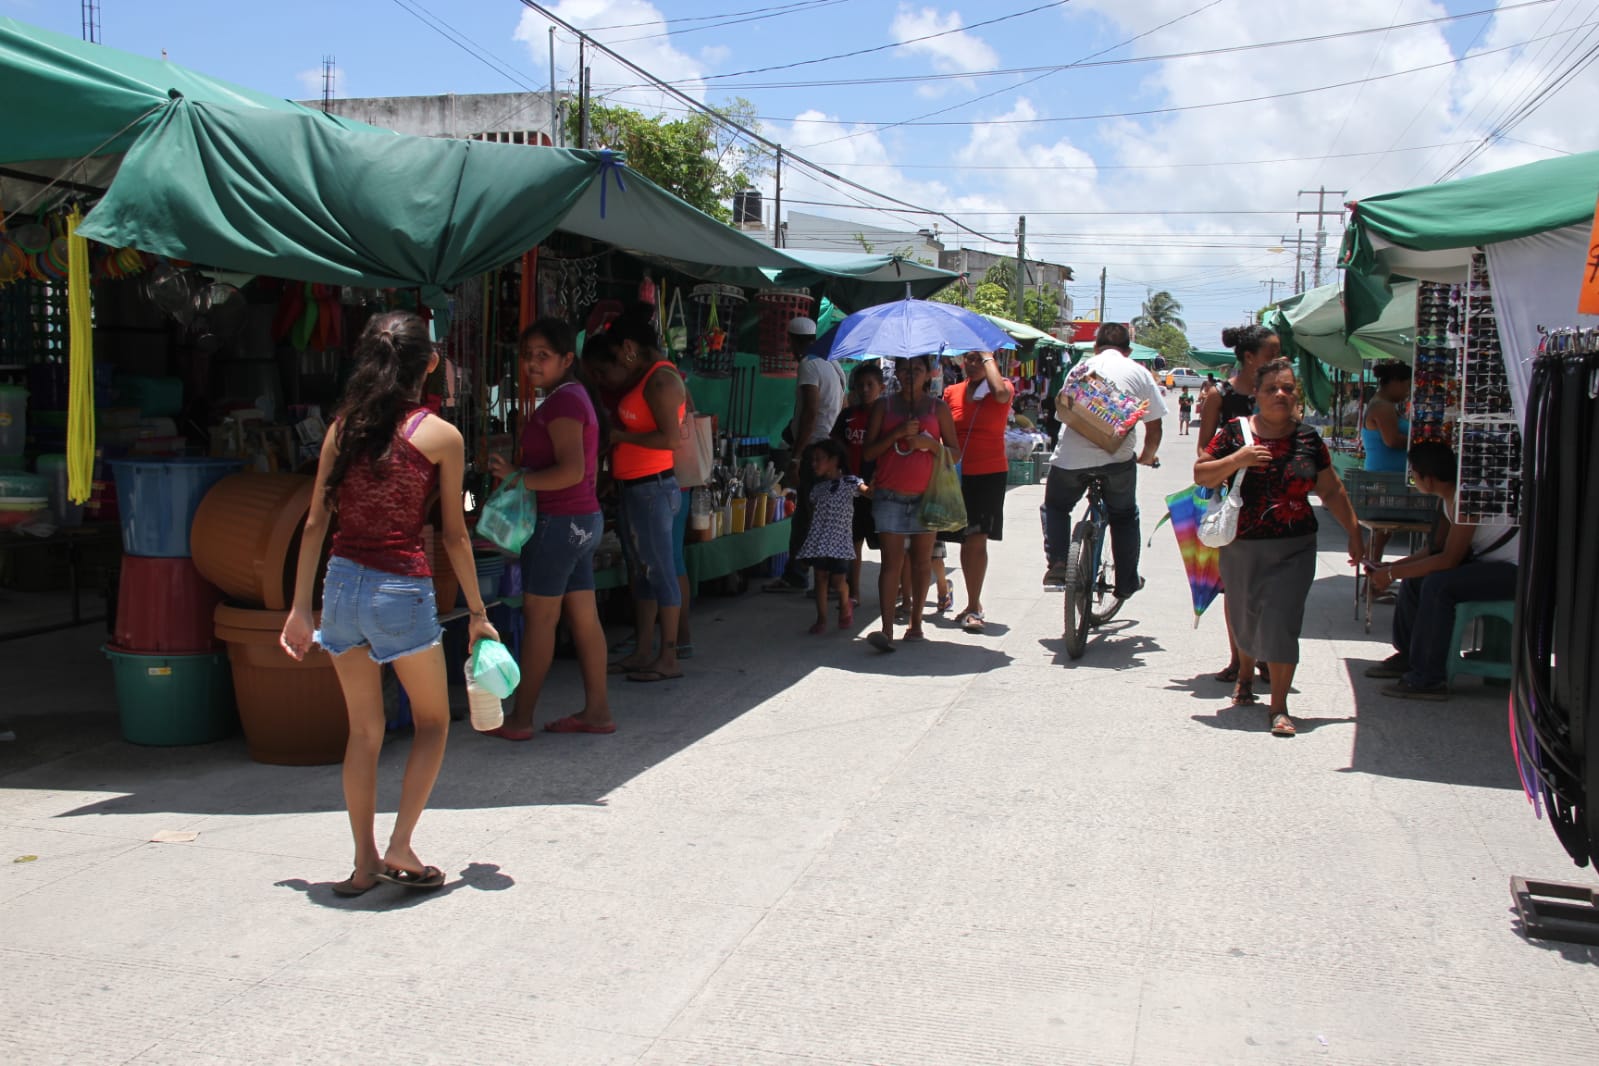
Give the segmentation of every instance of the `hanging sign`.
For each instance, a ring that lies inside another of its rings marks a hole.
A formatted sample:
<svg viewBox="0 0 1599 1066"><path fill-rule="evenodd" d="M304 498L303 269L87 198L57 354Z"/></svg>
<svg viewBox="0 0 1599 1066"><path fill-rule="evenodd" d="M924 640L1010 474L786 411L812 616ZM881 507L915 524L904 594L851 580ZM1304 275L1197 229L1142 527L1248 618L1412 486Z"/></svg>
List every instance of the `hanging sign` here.
<svg viewBox="0 0 1599 1066"><path fill-rule="evenodd" d="M1589 253L1583 266L1583 279L1579 297L1578 312L1582 314L1599 315L1599 211L1597 209L1590 238Z"/></svg>

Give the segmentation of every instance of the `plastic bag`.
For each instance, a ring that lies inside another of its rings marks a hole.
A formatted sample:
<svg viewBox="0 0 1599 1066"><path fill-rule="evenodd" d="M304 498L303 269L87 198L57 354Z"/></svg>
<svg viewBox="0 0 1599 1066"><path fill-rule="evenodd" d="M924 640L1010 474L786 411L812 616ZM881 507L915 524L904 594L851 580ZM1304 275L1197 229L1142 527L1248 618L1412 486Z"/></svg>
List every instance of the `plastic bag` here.
<svg viewBox="0 0 1599 1066"><path fill-rule="evenodd" d="M922 497L919 515L921 524L933 532L956 532L964 530L969 523L959 476L947 450L941 446L932 476Z"/></svg>
<svg viewBox="0 0 1599 1066"><path fill-rule="evenodd" d="M1227 486L1225 494L1213 495L1199 524L1198 535L1200 542L1205 546L1218 549L1227 546L1236 538L1238 521L1243 502L1241 487L1246 468L1240 468ZM1249 426L1249 418L1237 419L1245 447L1253 446L1254 439Z"/></svg>
<svg viewBox="0 0 1599 1066"><path fill-rule="evenodd" d="M475 644L469 665L469 677L475 684L502 699L510 697L520 683L520 671L516 660L501 642L484 639Z"/></svg>
<svg viewBox="0 0 1599 1066"><path fill-rule="evenodd" d="M535 494L522 489L520 476L513 476L506 479L490 497L484 507L476 528L477 533L503 551L513 556L518 555L536 528L537 511Z"/></svg>

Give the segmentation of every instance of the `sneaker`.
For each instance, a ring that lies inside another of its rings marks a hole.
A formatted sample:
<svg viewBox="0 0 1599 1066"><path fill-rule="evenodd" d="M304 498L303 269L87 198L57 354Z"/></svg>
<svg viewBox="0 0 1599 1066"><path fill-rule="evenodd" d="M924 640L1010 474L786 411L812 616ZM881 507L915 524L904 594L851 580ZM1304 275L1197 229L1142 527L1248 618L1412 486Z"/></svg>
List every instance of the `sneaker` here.
<svg viewBox="0 0 1599 1066"><path fill-rule="evenodd" d="M1397 653L1380 662L1369 667L1364 672L1364 676L1368 678L1389 680L1400 679L1407 673L1409 668L1408 657L1401 653Z"/></svg>
<svg viewBox="0 0 1599 1066"><path fill-rule="evenodd" d="M1042 579L1043 586L1047 588L1065 588L1065 567L1051 564Z"/></svg>
<svg viewBox="0 0 1599 1066"><path fill-rule="evenodd" d="M1383 687L1382 693L1393 698L1434 701L1446 701L1451 697L1447 683L1430 686L1417 686L1401 678L1392 684Z"/></svg>
<svg viewBox="0 0 1599 1066"><path fill-rule="evenodd" d="M1139 591L1143 590L1146 585L1146 580L1140 576L1139 582L1134 590L1124 593L1118 590L1114 593L1117 600L1124 601L1128 600Z"/></svg>

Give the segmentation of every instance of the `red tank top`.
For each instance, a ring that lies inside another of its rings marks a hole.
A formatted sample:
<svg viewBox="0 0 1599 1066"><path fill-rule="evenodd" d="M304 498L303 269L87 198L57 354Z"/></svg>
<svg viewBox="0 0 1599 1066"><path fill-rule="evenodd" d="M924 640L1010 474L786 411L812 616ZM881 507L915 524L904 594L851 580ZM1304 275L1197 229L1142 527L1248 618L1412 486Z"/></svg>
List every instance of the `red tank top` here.
<svg viewBox="0 0 1599 1066"><path fill-rule="evenodd" d="M656 475L674 469L674 453L671 448L657 449L622 443L612 449L612 475L619 481L627 481ZM645 390L651 378L663 367L676 371L671 362L659 361L651 367L637 385L623 397L617 409L618 418L625 430L631 433L650 433L660 429L645 397ZM686 403L678 406L678 419L680 425L686 409Z"/></svg>
<svg viewBox="0 0 1599 1066"><path fill-rule="evenodd" d="M878 458L872 484L874 488L905 495L917 495L923 493L930 482L936 463L934 452L910 449L902 442L897 442ZM889 401L885 406L880 432L885 434L907 421L910 416L897 409L895 402ZM926 412L916 416L921 427L921 435L941 439L936 406L930 404Z"/></svg>
<svg viewBox="0 0 1599 1066"><path fill-rule="evenodd" d="M332 554L350 561L386 573L408 576L432 576L422 534L428 500L437 485L438 468L409 441L429 412L422 409L413 412L403 423L388 454L378 465L381 476L375 476L368 462L352 463L337 490L337 527L333 536Z"/></svg>

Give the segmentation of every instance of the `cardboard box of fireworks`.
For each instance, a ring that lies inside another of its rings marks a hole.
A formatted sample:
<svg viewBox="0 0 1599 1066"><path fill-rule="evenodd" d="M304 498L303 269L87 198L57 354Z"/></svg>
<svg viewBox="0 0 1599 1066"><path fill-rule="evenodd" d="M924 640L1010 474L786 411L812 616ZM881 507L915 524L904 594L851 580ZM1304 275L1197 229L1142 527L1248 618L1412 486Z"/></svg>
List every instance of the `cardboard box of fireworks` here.
<svg viewBox="0 0 1599 1066"><path fill-rule="evenodd" d="M1061 422L1092 441L1109 454L1114 454L1121 448L1127 436L1148 411L1148 402L1127 395L1094 373L1085 373L1068 381L1066 388L1057 402L1057 414Z"/></svg>

